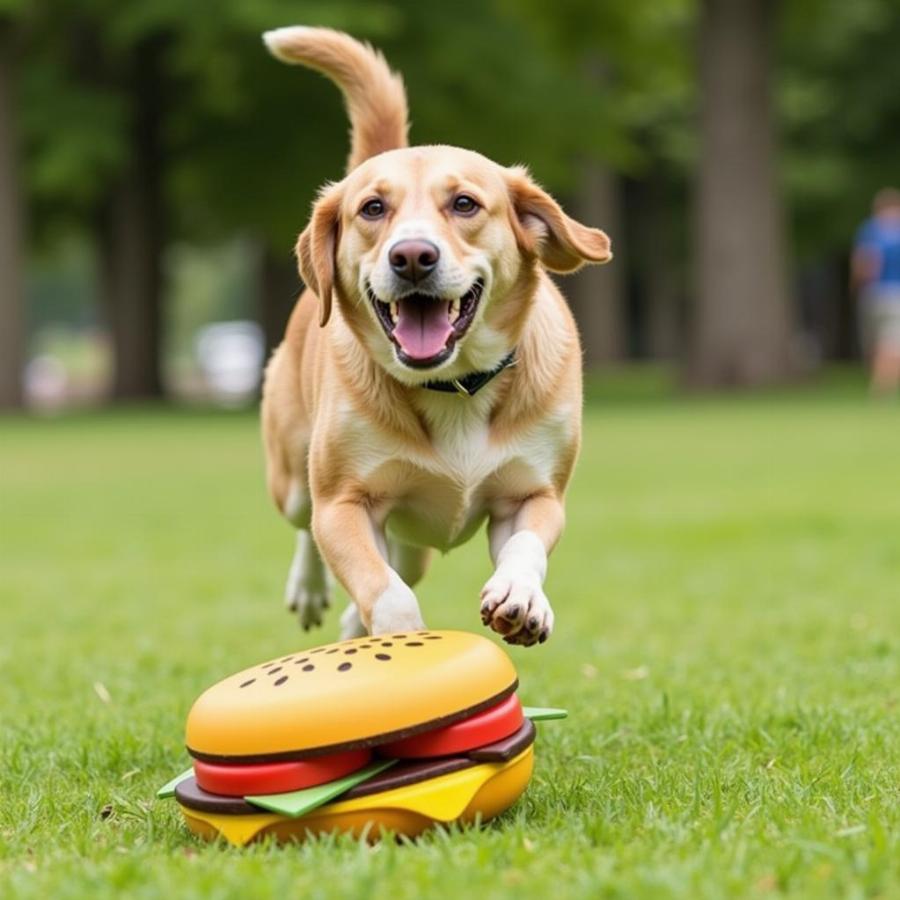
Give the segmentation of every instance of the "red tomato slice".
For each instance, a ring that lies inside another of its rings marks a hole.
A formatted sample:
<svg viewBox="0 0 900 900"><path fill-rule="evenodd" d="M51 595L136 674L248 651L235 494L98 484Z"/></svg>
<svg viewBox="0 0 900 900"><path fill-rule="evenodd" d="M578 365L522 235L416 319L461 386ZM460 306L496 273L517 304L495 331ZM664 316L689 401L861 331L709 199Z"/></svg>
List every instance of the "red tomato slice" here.
<svg viewBox="0 0 900 900"><path fill-rule="evenodd" d="M469 718L438 729L383 745L378 748L379 755L401 758L420 758L453 755L495 742L514 733L522 726L524 719L519 698L514 694L498 704Z"/></svg>
<svg viewBox="0 0 900 900"><path fill-rule="evenodd" d="M371 760L371 753L367 748L337 753L307 760L251 764L222 764L194 760L194 771L198 786L211 793L227 796L238 796L281 793L302 789L333 781L365 766Z"/></svg>

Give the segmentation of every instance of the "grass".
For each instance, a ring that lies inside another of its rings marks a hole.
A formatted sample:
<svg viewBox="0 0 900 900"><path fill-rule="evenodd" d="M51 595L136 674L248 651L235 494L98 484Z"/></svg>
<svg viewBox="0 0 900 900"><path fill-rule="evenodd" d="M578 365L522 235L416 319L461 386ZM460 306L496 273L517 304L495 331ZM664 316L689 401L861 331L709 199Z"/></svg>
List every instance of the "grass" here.
<svg viewBox="0 0 900 900"><path fill-rule="evenodd" d="M189 838L170 803L153 802L154 789L183 768L182 721L195 695L234 669L335 636L336 615L314 636L300 634L281 607L280 595L293 539L264 496L255 419L249 415L151 411L0 422L0 895L30 897L457 897L895 897L900 895L900 602L900 408L866 403L862 392L843 386L734 400L679 400L644 388L614 396L600 384L592 388L584 452L570 498L568 531L551 562L548 591L557 611L557 632L543 648L512 651L527 703L568 706L570 719L541 726L535 778L521 803L485 829L435 833L411 845L368 846L334 838L286 848L262 845L239 851ZM419 591L429 626L478 629L477 594L489 571L483 539L439 561Z"/></svg>

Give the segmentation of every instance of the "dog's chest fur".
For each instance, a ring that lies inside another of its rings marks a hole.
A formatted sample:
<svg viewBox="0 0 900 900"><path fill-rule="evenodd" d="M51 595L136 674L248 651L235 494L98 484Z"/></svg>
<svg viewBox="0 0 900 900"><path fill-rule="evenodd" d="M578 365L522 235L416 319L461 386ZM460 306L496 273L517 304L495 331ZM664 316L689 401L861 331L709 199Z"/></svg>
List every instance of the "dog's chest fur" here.
<svg viewBox="0 0 900 900"><path fill-rule="evenodd" d="M447 550L467 540L489 514L504 515L528 495L551 484L563 445L571 438L570 415L565 409L555 410L534 424L501 437L490 425L491 402L487 390L472 398L440 395L428 399L423 410L431 438L427 444L418 446L382 438L371 432L357 434L357 459L374 503L373 515L392 537L405 542Z"/></svg>

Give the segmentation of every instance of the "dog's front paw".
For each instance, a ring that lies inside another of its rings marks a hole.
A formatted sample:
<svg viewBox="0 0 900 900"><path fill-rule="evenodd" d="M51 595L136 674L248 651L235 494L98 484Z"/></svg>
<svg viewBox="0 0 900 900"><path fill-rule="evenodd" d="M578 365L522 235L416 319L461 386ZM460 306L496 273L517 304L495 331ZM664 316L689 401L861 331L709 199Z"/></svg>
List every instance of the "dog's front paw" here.
<svg viewBox="0 0 900 900"><path fill-rule="evenodd" d="M538 578L505 572L500 568L485 585L481 593L481 615L483 623L502 636L507 643L528 646L545 642L553 630L554 614Z"/></svg>
<svg viewBox="0 0 900 900"><path fill-rule="evenodd" d="M425 625L420 612L418 602L412 590L392 571L387 589L377 598L372 608L369 632L374 635L392 633L401 633L424 629Z"/></svg>

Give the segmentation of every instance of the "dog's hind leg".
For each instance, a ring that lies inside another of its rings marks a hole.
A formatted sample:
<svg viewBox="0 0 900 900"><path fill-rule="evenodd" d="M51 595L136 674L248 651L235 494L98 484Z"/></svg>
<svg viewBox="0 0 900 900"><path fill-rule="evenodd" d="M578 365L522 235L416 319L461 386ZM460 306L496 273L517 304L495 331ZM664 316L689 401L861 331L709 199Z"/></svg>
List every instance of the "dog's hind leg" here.
<svg viewBox="0 0 900 900"><path fill-rule="evenodd" d="M309 531L301 528L297 533L297 544L295 554L290 568L285 593L285 601L288 608L296 612L301 625L305 630L321 625L324 612L330 604L330 578L320 554Z"/></svg>
<svg viewBox="0 0 900 900"><path fill-rule="evenodd" d="M306 630L322 624L323 614L330 604L330 577L310 531L310 519L311 513L308 492L294 479L283 504L283 514L298 528L295 553L290 568L285 590L285 602L288 609L296 612L301 626Z"/></svg>

